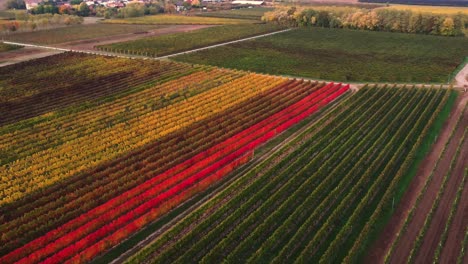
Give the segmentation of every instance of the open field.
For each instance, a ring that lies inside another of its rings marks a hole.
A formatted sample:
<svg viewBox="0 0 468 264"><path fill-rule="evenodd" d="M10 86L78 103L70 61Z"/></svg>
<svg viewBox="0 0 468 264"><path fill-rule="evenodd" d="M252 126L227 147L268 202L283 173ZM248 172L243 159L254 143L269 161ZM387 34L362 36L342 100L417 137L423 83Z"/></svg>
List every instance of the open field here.
<svg viewBox="0 0 468 264"><path fill-rule="evenodd" d="M197 16L208 17L229 18L236 19L241 19L260 20L264 13L267 12L275 10L272 8L260 7L257 7L253 8L244 8L240 9L226 10L211 12L204 12L196 15L199 15Z"/></svg>
<svg viewBox="0 0 468 264"><path fill-rule="evenodd" d="M53 263L68 260L75 262L89 261L187 200L206 189L252 158L253 151L264 143L327 105L349 89L348 85L317 83L222 69L163 61L135 60L66 53L60 55L0 68L2 84L2 107L11 112L0 128L0 143L2 147L0 173L4 180L0 187L0 229L2 233L0 247L0 263L20 262L33 263L44 261ZM31 105L45 109L42 113L22 105Z"/></svg>
<svg viewBox="0 0 468 264"><path fill-rule="evenodd" d="M135 34L163 28L168 26L140 25L124 25L102 24L93 24L89 25L78 25L38 31L32 32L16 33L2 37L6 40L27 43L40 44L44 44L48 45L82 40L86 40L103 37L125 34Z"/></svg>
<svg viewBox="0 0 468 264"><path fill-rule="evenodd" d="M128 263L176 263L199 262L208 263L223 260L229 263L261 262L272 263L295 262L300 263L337 262L354 262L365 248L373 232L373 228L391 208L393 194L401 188L403 182L408 181L408 171L421 146L432 140L429 135L437 129L433 125L444 120L439 114L451 109L446 107L452 92L439 89L381 88L363 88L306 131L294 141L278 150L276 155L242 175L235 181L160 235L150 244L130 259Z"/></svg>
<svg viewBox="0 0 468 264"><path fill-rule="evenodd" d="M255 25L249 24L247 25L232 25L220 26L202 29L191 32L171 34L160 36L140 39L134 41L110 44L111 45L98 46L98 49L102 50L117 51L136 54L148 54L154 56L160 56L188 50L239 39L285 29L283 27L271 24L261 24ZM209 50L205 52L211 52Z"/></svg>
<svg viewBox="0 0 468 264"><path fill-rule="evenodd" d="M303 28L263 38L225 46L207 51L178 56L174 60L192 63L198 63L265 73L298 76L319 79L355 82L413 82L426 83L430 82L447 83L450 74L462 61L468 54L468 38L459 37L455 38L408 34L346 30L342 29Z"/></svg>
<svg viewBox="0 0 468 264"><path fill-rule="evenodd" d="M462 7L440 6L427 6L407 5L403 5L393 4L388 7L382 7L386 9L406 10L410 10L414 12L436 13L437 14L454 14L461 13L467 15L468 15L468 7Z"/></svg>
<svg viewBox="0 0 468 264"><path fill-rule="evenodd" d="M152 24L156 25L175 24L201 24L216 25L239 24L246 24L259 23L256 20L238 19L211 17L190 16L178 15L154 15L152 16L148 16L131 18L123 19L112 19L103 21L103 23L120 24Z"/></svg>

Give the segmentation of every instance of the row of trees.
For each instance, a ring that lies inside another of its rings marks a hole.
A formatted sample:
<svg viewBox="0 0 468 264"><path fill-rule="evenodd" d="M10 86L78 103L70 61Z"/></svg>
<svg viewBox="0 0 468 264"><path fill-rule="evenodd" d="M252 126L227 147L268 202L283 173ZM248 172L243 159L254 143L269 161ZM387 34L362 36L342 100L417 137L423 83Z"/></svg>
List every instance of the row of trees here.
<svg viewBox="0 0 468 264"><path fill-rule="evenodd" d="M54 27L60 25L74 25L83 23L83 18L78 16L71 15L47 14L34 15L30 15L26 13L16 13L16 20L6 22L1 25L0 30L4 32L25 31L32 31L37 29L44 28Z"/></svg>
<svg viewBox="0 0 468 264"><path fill-rule="evenodd" d="M421 13L408 10L374 9L373 10L354 8L339 9L335 10L331 9L300 9L292 8L265 13L263 20L289 26L315 26L331 28L346 28L379 31L384 31L427 34L449 36L459 36L464 35L464 31L468 21L468 17L460 13L455 15L444 15L428 13Z"/></svg>

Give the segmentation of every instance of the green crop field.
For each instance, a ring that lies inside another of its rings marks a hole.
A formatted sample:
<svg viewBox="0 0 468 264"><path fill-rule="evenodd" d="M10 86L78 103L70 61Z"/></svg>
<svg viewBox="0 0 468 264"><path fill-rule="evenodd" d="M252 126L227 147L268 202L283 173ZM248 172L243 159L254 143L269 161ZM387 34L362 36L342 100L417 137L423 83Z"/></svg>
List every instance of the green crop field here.
<svg viewBox="0 0 468 264"><path fill-rule="evenodd" d="M274 8L257 7L255 8L244 8L240 9L226 10L211 12L206 12L199 14L198 15L198 16L209 17L230 18L237 19L243 19L260 20L263 15L265 12L269 12L274 10Z"/></svg>
<svg viewBox="0 0 468 264"><path fill-rule="evenodd" d="M260 72L264 73L288 75L330 80L335 80L353 82L365 81L374 82L433 82L446 83L450 74L462 61L464 57L468 55L468 38L458 37L453 38L423 35L331 29L314 28L312 29L298 29L264 38L234 44L206 51L184 55L174 58L179 61L212 65Z"/></svg>
<svg viewBox="0 0 468 264"><path fill-rule="evenodd" d="M12 45L7 44L3 43L0 42L0 52L10 51L11 50L15 50L21 48L20 46Z"/></svg>
<svg viewBox="0 0 468 264"><path fill-rule="evenodd" d="M147 16L123 19L112 19L104 21L104 23L129 24L212 24L216 25L229 24L237 24L252 23L259 22L254 20L238 19L221 18L213 17L185 16L181 15L155 15L151 16Z"/></svg>
<svg viewBox="0 0 468 264"><path fill-rule="evenodd" d="M153 56L159 56L173 53L202 47L210 45L243 38L284 29L283 27L270 24L245 24L243 25L229 25L206 28L190 32L173 34L147 38L132 41L99 46L98 48L102 50L118 51L122 52L138 54L149 54ZM212 50L208 50L202 53L210 53Z"/></svg>
<svg viewBox="0 0 468 264"><path fill-rule="evenodd" d="M154 29L160 28L163 26L145 25L125 25L103 24L94 24L92 25L80 25L64 27L46 30L42 30L33 32L28 32L12 34L3 38L6 39L20 42L40 44L55 44L73 41L83 40L116 35L143 32Z"/></svg>

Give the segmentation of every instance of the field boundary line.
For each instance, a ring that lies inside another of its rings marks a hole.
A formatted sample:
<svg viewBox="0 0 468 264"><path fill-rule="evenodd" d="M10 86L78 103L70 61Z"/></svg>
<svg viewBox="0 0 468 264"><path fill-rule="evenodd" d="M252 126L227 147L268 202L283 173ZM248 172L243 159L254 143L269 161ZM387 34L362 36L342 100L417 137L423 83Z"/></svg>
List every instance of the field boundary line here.
<svg viewBox="0 0 468 264"><path fill-rule="evenodd" d="M191 50L186 51L167 55L165 56L157 57L154 59L164 59L176 56L195 52L199 51L213 48L231 44L250 40L264 37L277 34L286 32L291 30L293 29L289 28L287 29L273 32L264 34L241 39L222 43L208 46Z"/></svg>

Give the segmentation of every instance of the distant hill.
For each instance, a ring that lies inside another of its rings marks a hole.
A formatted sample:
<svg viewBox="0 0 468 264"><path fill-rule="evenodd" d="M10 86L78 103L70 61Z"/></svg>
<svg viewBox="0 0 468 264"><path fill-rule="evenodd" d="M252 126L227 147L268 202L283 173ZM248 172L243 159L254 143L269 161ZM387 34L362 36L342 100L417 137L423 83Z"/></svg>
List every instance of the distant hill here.
<svg viewBox="0 0 468 264"><path fill-rule="evenodd" d="M461 6L468 7L468 0L359 0L359 2L368 3L383 3L404 4L408 4L425 5L446 6Z"/></svg>

